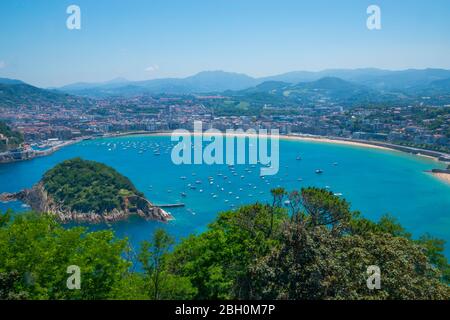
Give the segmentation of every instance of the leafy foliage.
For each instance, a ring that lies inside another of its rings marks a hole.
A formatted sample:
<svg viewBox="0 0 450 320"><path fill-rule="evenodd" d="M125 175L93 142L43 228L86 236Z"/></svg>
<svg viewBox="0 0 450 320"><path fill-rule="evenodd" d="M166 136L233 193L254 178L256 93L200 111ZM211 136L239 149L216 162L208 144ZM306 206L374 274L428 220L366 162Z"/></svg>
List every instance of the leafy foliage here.
<svg viewBox="0 0 450 320"><path fill-rule="evenodd" d="M415 241L391 216L385 216L377 223L361 218L358 212L350 212L349 203L324 189L306 188L288 195L290 217L279 207L287 193L281 188L271 191L274 197L273 206L254 205L243 207L236 211L223 213L210 227L208 231L198 236L192 236L180 244L172 254L172 270L176 273L190 277L194 286L198 289L197 299L226 299L231 298L254 299L450 299L450 290L447 284L448 263L443 253L442 242L428 238ZM378 265L382 271L382 290L369 290L366 284L367 268L372 265ZM273 232L267 232L271 227L271 218L273 209L277 210Z"/></svg>
<svg viewBox="0 0 450 320"><path fill-rule="evenodd" d="M79 158L73 159L64 161L47 172L44 176L43 181L46 191L65 207L74 210L82 212L88 212L92 211L100 213L105 211L109 211L115 208L125 208L125 197L133 194L143 196L134 186L130 180L120 174L112 168L98 162L83 160Z"/></svg>
<svg viewBox="0 0 450 320"><path fill-rule="evenodd" d="M0 215L0 299L413 299L450 299L449 264L444 255L444 241L426 235L415 241L392 216L384 216L377 223L361 217L360 212L351 212L348 202L323 189L308 188L288 193L283 188L272 189L273 201L271 205L258 203L220 214L204 233L190 236L176 246L168 234L161 230L155 232L151 241L144 241L137 256L143 272L133 272L126 239L117 241L111 231L88 232L83 228L64 229L48 216L30 213L11 220L11 212ZM67 277L66 268L70 265L78 265L82 271L82 290L68 290L65 285ZM367 288L367 268L374 265L381 269L381 288L377 290Z"/></svg>
<svg viewBox="0 0 450 320"><path fill-rule="evenodd" d="M190 278L193 284L198 290L197 299L218 299L245 298L252 289L252 285L249 281L250 273L248 267L254 259L269 252L279 242L275 239L267 236L270 230L273 207L266 205L256 204L243 207L234 212L227 212L220 214L217 220L209 226L209 230L198 236L191 236L176 247L170 258L170 267L173 272ZM273 229L276 234L281 227L282 216L286 216L280 209L275 209Z"/></svg>
<svg viewBox="0 0 450 320"><path fill-rule="evenodd" d="M130 264L120 256L126 247L126 240L117 240L111 231L88 232L83 228L77 227L66 230L49 217L32 213L23 215L17 216L14 220L0 227L0 282L7 284L6 288L2 285L2 290L0 298L14 299L20 297L31 299L103 299L112 298L111 293L114 286L121 278L122 274L126 272ZM78 265L82 271L81 284L82 290L69 290L65 284L68 277L67 267L71 265Z"/></svg>
<svg viewBox="0 0 450 320"><path fill-rule="evenodd" d="M138 258L142 265L144 270L145 287L149 294L149 296L156 300L163 299L172 299L192 297L197 292L192 286L188 277L177 276L171 273L166 269L167 265L167 255L174 241L163 229L158 229L154 234L152 242L146 241L142 241L141 249Z"/></svg>

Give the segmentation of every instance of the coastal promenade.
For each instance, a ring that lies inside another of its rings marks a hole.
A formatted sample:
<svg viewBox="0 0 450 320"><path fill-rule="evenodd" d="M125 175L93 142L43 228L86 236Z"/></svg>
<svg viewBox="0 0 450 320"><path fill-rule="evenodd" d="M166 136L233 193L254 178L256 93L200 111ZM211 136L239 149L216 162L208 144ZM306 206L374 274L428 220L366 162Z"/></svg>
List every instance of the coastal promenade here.
<svg viewBox="0 0 450 320"><path fill-rule="evenodd" d="M79 142L83 140L92 139L89 137L84 137L78 139L63 141L59 144L48 148L49 149L39 150L29 149L17 151L18 150L8 151L0 153L0 163L7 163L21 161L34 159L34 158L46 156L51 154L66 146L68 146Z"/></svg>

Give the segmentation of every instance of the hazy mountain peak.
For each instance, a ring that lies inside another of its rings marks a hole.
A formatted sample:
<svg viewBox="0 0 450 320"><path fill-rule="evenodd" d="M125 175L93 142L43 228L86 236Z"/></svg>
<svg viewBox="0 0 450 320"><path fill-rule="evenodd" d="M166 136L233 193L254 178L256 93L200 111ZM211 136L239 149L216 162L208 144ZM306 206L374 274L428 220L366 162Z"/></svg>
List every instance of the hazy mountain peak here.
<svg viewBox="0 0 450 320"><path fill-rule="evenodd" d="M235 91L250 89L254 91L263 91L267 88L277 89L289 84L295 84L319 81L312 86L329 86L329 88L339 86L342 90L346 88L356 89L357 86L383 91L402 90L426 86L435 80L450 79L450 70L430 68L426 69L412 69L395 71L373 68L360 68L358 69L329 69L315 72L311 71L294 71L268 77L254 78L245 74L220 70L208 70L183 78L163 78L141 81L129 81L123 78L117 78L103 83L79 83L66 86L58 89L69 93L87 96L131 95L154 94L159 93L180 94ZM257 86L269 81L262 88ZM285 84L277 84L273 82L281 82Z"/></svg>
<svg viewBox="0 0 450 320"><path fill-rule="evenodd" d="M24 84L26 83L20 80L5 78L0 78L0 84L6 84L11 85L20 84Z"/></svg>
<svg viewBox="0 0 450 320"><path fill-rule="evenodd" d="M202 71L192 76L185 78L186 79L212 78L215 79L229 79L236 78L249 79L253 80L255 79L243 73L229 72L228 72L220 70L210 70L206 71Z"/></svg>
<svg viewBox="0 0 450 320"><path fill-rule="evenodd" d="M102 83L105 84L113 84L122 83L126 83L130 82L129 80L123 77L117 77L115 78L105 82Z"/></svg>

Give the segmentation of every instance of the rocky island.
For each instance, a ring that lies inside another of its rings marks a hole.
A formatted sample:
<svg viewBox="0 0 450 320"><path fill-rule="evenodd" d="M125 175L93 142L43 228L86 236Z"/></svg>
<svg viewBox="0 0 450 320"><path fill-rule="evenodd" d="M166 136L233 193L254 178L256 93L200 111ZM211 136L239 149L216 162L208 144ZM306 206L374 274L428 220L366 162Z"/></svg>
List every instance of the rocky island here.
<svg viewBox="0 0 450 320"><path fill-rule="evenodd" d="M97 162L74 158L63 162L46 172L41 180L31 188L15 193L4 193L0 195L0 201L10 201L19 200L27 204L34 210L40 212L46 212L53 215L62 223L75 222L100 223L105 222L112 222L126 219L133 214L149 220L167 221L172 219L171 215L159 207L154 205L139 191L135 187L129 179L112 168Z"/></svg>

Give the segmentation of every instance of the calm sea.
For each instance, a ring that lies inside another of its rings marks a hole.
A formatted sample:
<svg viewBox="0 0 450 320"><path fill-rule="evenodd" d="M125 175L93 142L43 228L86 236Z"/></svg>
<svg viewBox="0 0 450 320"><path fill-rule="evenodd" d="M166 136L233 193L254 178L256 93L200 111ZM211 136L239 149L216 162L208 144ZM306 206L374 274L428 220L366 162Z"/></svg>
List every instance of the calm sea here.
<svg viewBox="0 0 450 320"><path fill-rule="evenodd" d="M183 202L186 207L168 210L176 219L167 224L135 218L109 226L96 226L91 228L113 228L119 237L128 237L135 248L141 240L149 239L156 228L164 228L178 239L204 230L220 211L232 209L247 203L270 201L270 188L282 186L289 190L298 189L304 186L328 187L332 192L341 194L352 204L352 209L361 211L365 217L375 220L387 212L395 216L415 237L427 233L450 241L450 186L423 171L444 167L436 161L399 152L317 142L280 141L280 169L278 174L260 179L259 166L237 165L231 169L225 165L173 165L170 155L173 144L169 137L151 136L132 136L85 141L62 149L49 156L19 163L0 164L0 192L14 192L30 187L40 180L44 172L63 160L76 157L103 162L128 177L153 203L160 204ZM0 203L0 211L10 207L20 212L28 209L18 202L10 203ZM321 175L315 173L316 168L324 171ZM445 252L450 257L450 244Z"/></svg>

